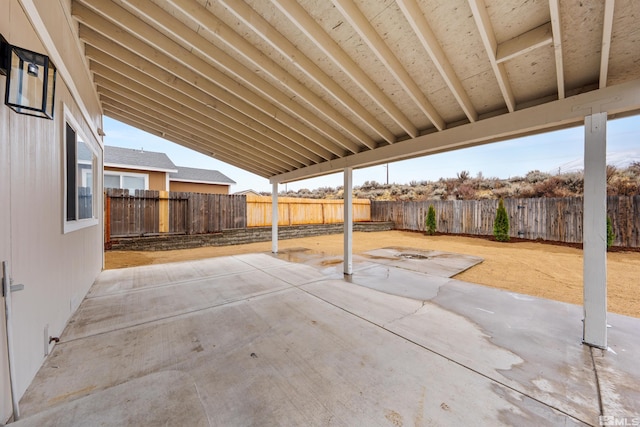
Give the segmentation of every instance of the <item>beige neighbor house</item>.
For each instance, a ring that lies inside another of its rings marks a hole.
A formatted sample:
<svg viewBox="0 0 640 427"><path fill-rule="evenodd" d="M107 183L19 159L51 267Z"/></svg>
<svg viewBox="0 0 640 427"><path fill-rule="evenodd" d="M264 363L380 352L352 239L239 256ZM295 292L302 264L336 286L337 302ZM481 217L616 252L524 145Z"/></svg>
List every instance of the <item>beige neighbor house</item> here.
<svg viewBox="0 0 640 427"><path fill-rule="evenodd" d="M212 170L193 168L178 166L178 171L171 173L169 179L170 187L170 191L181 192L194 192L210 194L230 194L230 186L236 182L216 170Z"/></svg>
<svg viewBox="0 0 640 427"><path fill-rule="evenodd" d="M229 194L229 187L236 182L216 170L202 169L176 166L165 153L149 151L142 149L133 149L109 146L104 146L104 188L119 188L133 190L175 191L180 192L193 192L211 194Z"/></svg>
<svg viewBox="0 0 640 427"><path fill-rule="evenodd" d="M12 406L23 394L103 267L103 201L98 195L103 187L103 114L271 180L272 188L272 251L277 253L278 185L338 172L344 175L344 274L352 275L352 170L574 126L584 129L584 321L574 324L585 345L607 349L606 272L606 126L609 119L640 113L640 50L638 46L638 0L499 1L490 0L354 2L340 1L218 1L0 0L0 32L4 55L0 85L5 101L0 107L0 254L7 293L3 298L0 337L0 423L7 421L18 408Z"/></svg>

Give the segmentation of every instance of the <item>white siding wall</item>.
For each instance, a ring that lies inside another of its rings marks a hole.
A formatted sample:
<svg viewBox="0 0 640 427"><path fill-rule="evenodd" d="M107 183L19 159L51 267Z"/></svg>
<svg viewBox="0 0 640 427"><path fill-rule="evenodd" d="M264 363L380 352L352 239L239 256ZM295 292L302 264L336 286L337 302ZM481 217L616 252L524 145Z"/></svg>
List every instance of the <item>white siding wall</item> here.
<svg viewBox="0 0 640 427"><path fill-rule="evenodd" d="M14 329L17 383L18 393L23 394L44 360L44 329L48 324L50 336L59 336L71 315L75 311L102 267L103 251L101 181L94 199L99 224L65 234L63 230L64 195L64 104L80 125L84 134L98 154L98 170L93 176L101 180L102 148L93 130L101 126L101 112L73 36L73 30L69 27L68 4L62 2L40 1L37 8L46 30L71 73L73 82L82 100L74 99L69 82L57 75L54 121L16 114L0 103L0 261L9 261L14 281L26 285L24 290L13 294ZM0 31L10 43L36 51L50 54L38 37L18 0L0 0ZM4 315L4 301L2 301L0 326L0 423L4 423L11 414ZM0 96L4 99L5 77L0 77ZM80 105L84 105L87 114L81 114ZM84 118L94 121L91 125Z"/></svg>

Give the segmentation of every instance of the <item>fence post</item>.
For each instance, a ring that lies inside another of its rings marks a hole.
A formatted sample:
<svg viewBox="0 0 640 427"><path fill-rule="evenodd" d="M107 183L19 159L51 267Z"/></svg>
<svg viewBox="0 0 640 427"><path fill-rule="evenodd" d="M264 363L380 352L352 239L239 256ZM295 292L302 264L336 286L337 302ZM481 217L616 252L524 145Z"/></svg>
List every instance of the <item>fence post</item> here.
<svg viewBox="0 0 640 427"><path fill-rule="evenodd" d="M110 239L111 233L111 198L107 192L105 192L105 207L104 230L105 234L104 239L104 246L105 250L109 250L112 247Z"/></svg>
<svg viewBox="0 0 640 427"><path fill-rule="evenodd" d="M190 235L193 234L193 216L194 218L193 211L194 208L193 203L193 194L195 193L184 193L188 196L186 198L187 200L187 215L186 234Z"/></svg>
<svg viewBox="0 0 640 427"><path fill-rule="evenodd" d="M169 192L160 190L159 193L159 233L169 233L169 202L168 198Z"/></svg>

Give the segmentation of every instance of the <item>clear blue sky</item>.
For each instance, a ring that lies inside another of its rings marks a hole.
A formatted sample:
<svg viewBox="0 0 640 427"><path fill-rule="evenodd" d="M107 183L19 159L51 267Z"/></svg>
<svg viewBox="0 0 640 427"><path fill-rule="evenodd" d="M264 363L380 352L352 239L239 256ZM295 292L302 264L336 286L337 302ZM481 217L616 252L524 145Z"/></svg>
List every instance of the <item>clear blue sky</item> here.
<svg viewBox="0 0 640 427"><path fill-rule="evenodd" d="M573 128L450 152L433 155L389 164L389 182L402 184L416 181L455 177L458 172L466 170L474 176L481 172L486 177L505 178L524 175L529 171L537 169L546 172L552 172L582 169L584 130L581 126ZM176 165L218 170L238 183L230 188L232 192L250 189L270 192L272 187L268 180L142 131L104 117L105 144L119 147L134 148L166 153ZM607 141L608 163L620 166L634 160L640 162L640 115L629 118L610 120L607 125ZM324 186L337 187L343 184L342 173L286 184L286 189L293 190L304 188L313 189ZM381 183L386 183L386 167L382 165L354 170L353 175L353 186L360 185L366 181L374 180ZM278 190L286 190L283 183Z"/></svg>

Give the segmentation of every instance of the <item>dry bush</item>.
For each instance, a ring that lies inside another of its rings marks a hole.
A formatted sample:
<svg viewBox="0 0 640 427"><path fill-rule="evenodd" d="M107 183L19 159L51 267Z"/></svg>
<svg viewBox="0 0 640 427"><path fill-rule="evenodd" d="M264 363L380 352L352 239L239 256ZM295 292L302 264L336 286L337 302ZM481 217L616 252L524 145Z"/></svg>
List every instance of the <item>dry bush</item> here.
<svg viewBox="0 0 640 427"><path fill-rule="evenodd" d="M511 188L511 193L513 197L522 198L529 198L533 197L534 191L534 186L524 181L520 181L515 183L512 183Z"/></svg>
<svg viewBox="0 0 640 427"><path fill-rule="evenodd" d="M360 186L353 187L355 197L373 200L401 200L406 201L462 199L464 200L479 199L550 197L569 197L582 195L584 191L584 174L580 172L573 172L553 176L548 173L534 170L527 173L525 177L518 176L507 179L485 178L481 172L472 179L468 171L460 171L455 178L440 178L437 182L413 180L408 184L382 184L375 181L366 181ZM612 166L607 166L608 195L633 195L640 194L640 162L635 162L623 170ZM322 187L315 190L302 189L297 192L291 191L279 193L283 196L334 199L342 198L342 185L336 188Z"/></svg>
<svg viewBox="0 0 640 427"><path fill-rule="evenodd" d="M470 172L466 170L460 171L462 172L457 173L457 179L460 183L464 183L466 181L470 179Z"/></svg>
<svg viewBox="0 0 640 427"><path fill-rule="evenodd" d="M483 189L485 190L480 190L476 192L476 196L478 200L482 200L495 199L494 195L492 191L488 189Z"/></svg>
<svg viewBox="0 0 640 427"><path fill-rule="evenodd" d="M576 172L572 173L568 173L561 176L564 180L564 184L568 191L575 195L579 195L583 194L584 190L584 174L581 172Z"/></svg>
<svg viewBox="0 0 640 427"><path fill-rule="evenodd" d="M525 179L529 183L533 184L544 181L550 178L551 176L550 174L542 172L538 170L534 170L527 173Z"/></svg>
<svg viewBox="0 0 640 427"><path fill-rule="evenodd" d="M634 196L640 194L640 187L637 181L630 178L626 176L614 176L608 183L607 190L607 194L611 195L628 196Z"/></svg>
<svg viewBox="0 0 640 427"><path fill-rule="evenodd" d="M494 189L492 193L494 197L492 198L497 199L504 198L508 198L512 197L512 189L508 187L502 187L500 188Z"/></svg>
<svg viewBox="0 0 640 427"><path fill-rule="evenodd" d="M570 195L569 191L564 187L563 182L558 176L553 176L545 180L538 182L534 185L533 189L534 193L534 197L547 197L549 198L566 197Z"/></svg>
<svg viewBox="0 0 640 427"><path fill-rule="evenodd" d="M608 184L617 173L617 169L615 166L611 165L607 165L606 168L606 181Z"/></svg>
<svg viewBox="0 0 640 427"><path fill-rule="evenodd" d="M473 186L467 183L462 183L464 184L459 185L455 192L456 197L457 199L466 200L472 200L476 199L476 191L473 187Z"/></svg>

